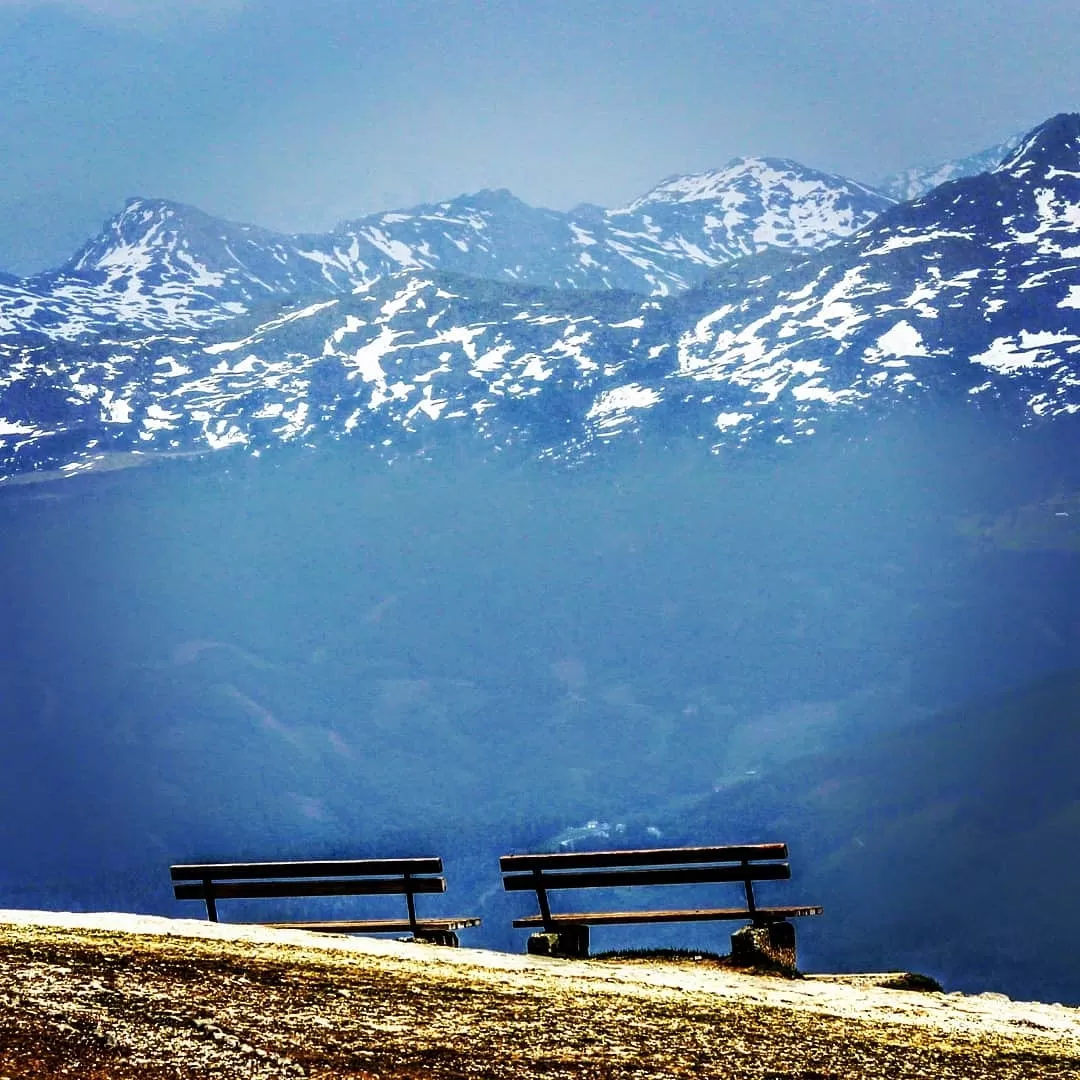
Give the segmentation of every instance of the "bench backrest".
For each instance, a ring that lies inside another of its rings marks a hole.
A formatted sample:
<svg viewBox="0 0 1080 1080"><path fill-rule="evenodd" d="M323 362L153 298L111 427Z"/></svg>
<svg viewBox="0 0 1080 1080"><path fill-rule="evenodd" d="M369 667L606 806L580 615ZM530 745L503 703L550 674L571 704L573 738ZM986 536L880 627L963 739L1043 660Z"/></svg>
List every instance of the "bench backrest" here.
<svg viewBox="0 0 1080 1080"><path fill-rule="evenodd" d="M220 899L244 899L289 897L404 894L407 900L410 923L416 923L414 895L418 893L441 893L447 890L440 857L394 859L301 861L250 863L179 864L169 868L176 899L193 899L206 901L208 919L217 921L216 901Z"/></svg>
<svg viewBox="0 0 1080 1080"><path fill-rule="evenodd" d="M756 909L752 885L754 881L791 879L787 847L783 842L750 845L508 855L500 858L504 887L507 891L536 891L542 917L548 926L551 915L546 893L553 889L607 888L640 885L664 885L743 882L748 912L752 917Z"/></svg>

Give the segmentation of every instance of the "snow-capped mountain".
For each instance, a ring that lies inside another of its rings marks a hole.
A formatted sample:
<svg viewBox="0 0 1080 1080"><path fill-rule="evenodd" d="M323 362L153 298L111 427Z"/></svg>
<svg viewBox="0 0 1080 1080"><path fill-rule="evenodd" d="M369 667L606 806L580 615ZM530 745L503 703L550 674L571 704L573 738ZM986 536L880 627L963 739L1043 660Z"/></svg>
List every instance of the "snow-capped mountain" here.
<svg viewBox="0 0 1080 1080"><path fill-rule="evenodd" d="M608 211L608 220L619 222L639 217L650 227L681 238L703 251L723 254L713 265L770 248L814 248L825 246L858 230L889 204L880 192L854 181L812 170L786 159L762 158L737 158L721 170L670 178L622 210Z"/></svg>
<svg viewBox="0 0 1080 1080"><path fill-rule="evenodd" d="M0 451L5 475L46 467L78 472L110 452L179 452L238 445L254 453L279 443L352 438L390 454L458 434L497 448L516 445L539 457L589 454L607 440L632 433L689 436L716 447L760 440L791 442L848 413L878 412L930 392L1002 410L1022 424L1080 411L1080 115L1061 115L1034 130L994 172L947 183L915 202L894 206L849 239L817 252L770 251L734 262L698 287L673 296L547 288L413 269L379 278L362 291L285 302L273 316L238 318L215 328L64 341L26 334L0 341ZM698 189L669 185L645 205L683 207Z"/></svg>
<svg viewBox="0 0 1080 1080"><path fill-rule="evenodd" d="M1063 113L1031 132L993 172L946 183L917 201L895 206L855 237L824 252L725 293L719 306L700 292L687 300L699 321L677 343L677 374L712 391L720 383L729 404L729 434L759 427L764 417L791 425L786 435L811 429L824 411L933 390L1014 407L1028 418L1080 412L1080 115Z"/></svg>
<svg viewBox="0 0 1080 1080"><path fill-rule="evenodd" d="M0 335L34 331L69 341L97 333L198 328L234 318L282 298L346 294L402 270L440 270L494 280L572 289L623 289L659 296L686 289L729 259L768 247L817 247L851 234L891 203L886 197L859 184L784 161L742 159L719 171L668 181L627 208L610 211L585 206L565 213L531 207L504 190L486 191L404 211L377 214L346 223L327 234L291 236L222 221L193 208L163 201L134 199L61 270L26 280L0 279Z"/></svg>
<svg viewBox="0 0 1080 1080"><path fill-rule="evenodd" d="M995 169L1022 140L1023 135L1017 134L1000 143L965 157L931 165L913 167L888 175L875 185L876 189L897 201L909 201L920 197L941 184L951 180L972 176Z"/></svg>

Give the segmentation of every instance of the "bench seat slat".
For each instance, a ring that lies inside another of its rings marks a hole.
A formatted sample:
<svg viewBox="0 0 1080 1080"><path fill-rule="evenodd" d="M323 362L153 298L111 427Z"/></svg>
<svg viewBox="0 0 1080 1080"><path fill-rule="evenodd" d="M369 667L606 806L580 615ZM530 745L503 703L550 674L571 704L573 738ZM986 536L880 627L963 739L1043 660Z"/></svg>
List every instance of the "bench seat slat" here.
<svg viewBox="0 0 1080 1080"><path fill-rule="evenodd" d="M202 883L178 884L174 886L174 897L179 900L231 899L279 898L301 896L326 896L381 895L410 893L441 893L446 891L445 878L415 878L407 880L403 877L390 879L309 881L300 880L286 881L253 881L237 883L211 883L209 891Z"/></svg>
<svg viewBox="0 0 1080 1080"><path fill-rule="evenodd" d="M413 925L407 919L385 920L349 920L279 922L252 924L281 929L301 929L314 932L333 933L366 933L412 931ZM451 931L478 926L481 922L480 917L456 917L452 918L425 918L416 920L415 928L422 930L442 930Z"/></svg>
<svg viewBox="0 0 1080 1080"><path fill-rule="evenodd" d="M659 885L695 884L790 879L791 873L788 863L762 863L755 866L712 866L700 867L686 866L667 869L606 870L557 873L543 870L538 878L532 874L512 874L504 877L504 888L509 891L534 891L540 883L545 890Z"/></svg>
<svg viewBox="0 0 1080 1080"><path fill-rule="evenodd" d="M291 878L377 875L442 874L442 859L437 857L359 860L337 860L240 863L178 864L170 867L171 880L176 881L199 880L206 878L216 879L247 880L265 878Z"/></svg>
<svg viewBox="0 0 1080 1080"><path fill-rule="evenodd" d="M645 849L614 851L596 851L505 855L500 858L500 867L504 873L514 871L530 871L534 869L565 869L684 864L718 862L740 862L744 860L782 860L788 857L787 843L763 843L765 844Z"/></svg>
<svg viewBox="0 0 1080 1080"><path fill-rule="evenodd" d="M678 910L633 912L601 912L553 914L550 921L555 925L591 924L589 925L719 920L753 918L761 920L778 920L792 917L818 915L823 911L822 906L803 906L799 907L762 907L751 913L747 908ZM517 928L544 927L544 920L539 914L513 920L513 926Z"/></svg>

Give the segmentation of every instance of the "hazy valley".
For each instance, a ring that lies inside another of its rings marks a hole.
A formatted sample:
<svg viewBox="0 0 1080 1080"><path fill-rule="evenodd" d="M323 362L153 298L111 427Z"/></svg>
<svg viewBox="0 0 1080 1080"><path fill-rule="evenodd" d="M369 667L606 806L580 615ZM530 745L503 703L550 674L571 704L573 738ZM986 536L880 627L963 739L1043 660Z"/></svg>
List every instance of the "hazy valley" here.
<svg viewBox="0 0 1080 1080"><path fill-rule="evenodd" d="M1077 464L1080 117L1061 116L1020 140L998 171L950 181L902 204L837 178L751 164L660 185L648 206L541 220L503 192L382 222L383 264L332 237L324 246L228 226L182 208L136 204L56 274L5 282L0 300L0 571L5 607L0 694L9 734L0 774L0 906L183 911L170 899L167 864L184 860L442 853L448 863L451 904L485 916L471 943L520 950L495 858L513 847L787 840L796 876L787 894L826 907L799 935L808 969L915 968L953 987L1080 1002L1070 905L1076 874L1056 858L1075 837L1080 477ZM518 276L470 277L524 244ZM724 946L724 931L682 928L665 939ZM464 240L446 224L452 216L486 254L453 264ZM427 227L444 236L441 258L418 263ZM766 199L784 176L781 210Z"/></svg>

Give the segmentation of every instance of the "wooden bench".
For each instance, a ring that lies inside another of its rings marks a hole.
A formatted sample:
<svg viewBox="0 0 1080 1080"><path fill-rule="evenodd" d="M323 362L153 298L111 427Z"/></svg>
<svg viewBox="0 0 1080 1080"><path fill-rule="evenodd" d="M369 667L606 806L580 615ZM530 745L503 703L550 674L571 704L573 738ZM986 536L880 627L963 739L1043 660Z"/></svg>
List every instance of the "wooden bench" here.
<svg viewBox="0 0 1080 1080"><path fill-rule="evenodd" d="M437 944L458 945L456 930L480 925L479 917L417 918L414 896L419 893L443 893L447 889L440 858L419 858L173 865L170 869L176 900L204 900L209 920L218 922L217 901L225 899L261 899L309 896L405 895L408 918L260 923L270 927L303 929L329 933L360 934L410 932L415 939Z"/></svg>
<svg viewBox="0 0 1080 1080"><path fill-rule="evenodd" d="M790 947L790 966L794 968L794 932L787 918L822 914L821 906L758 906L754 895L753 882L787 880L791 875L787 847L783 842L752 845L506 855L500 859L504 888L509 891L535 891L540 913L513 920L514 928L542 928L543 933L530 938L529 951L579 956L588 956L588 926L596 925L749 919L753 929L766 931L752 938ZM554 890L698 884L742 883L745 903L738 907L680 909L676 910L552 912L547 893Z"/></svg>

